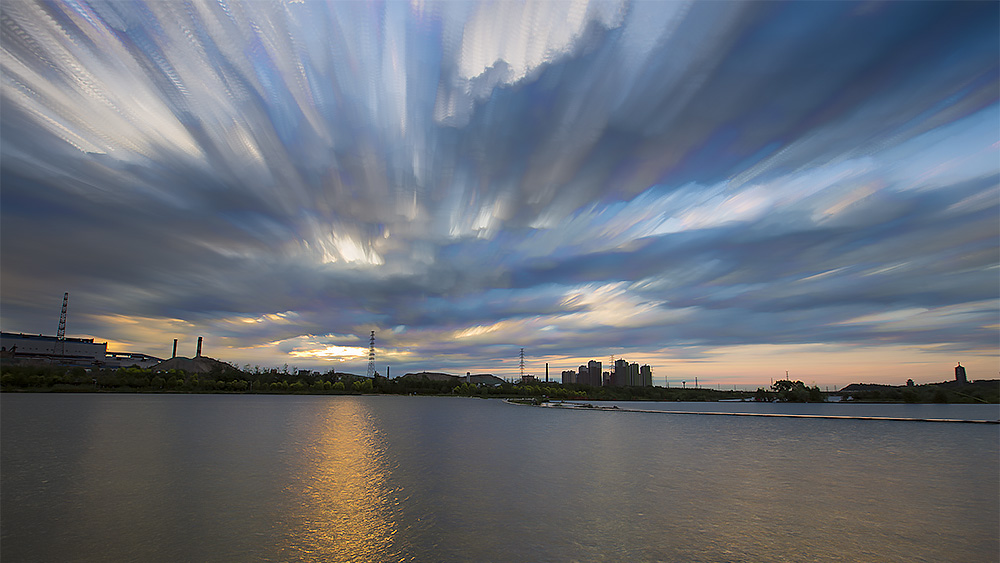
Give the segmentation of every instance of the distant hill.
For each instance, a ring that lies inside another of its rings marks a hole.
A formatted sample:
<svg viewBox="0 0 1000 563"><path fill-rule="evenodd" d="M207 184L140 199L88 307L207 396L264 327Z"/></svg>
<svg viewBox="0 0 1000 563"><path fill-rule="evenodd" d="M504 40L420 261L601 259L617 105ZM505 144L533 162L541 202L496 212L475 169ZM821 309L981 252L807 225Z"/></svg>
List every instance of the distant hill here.
<svg viewBox="0 0 1000 563"><path fill-rule="evenodd" d="M213 372L222 373L240 370L230 364L205 356L199 356L194 358L176 357L163 361L150 368L155 371L182 370L188 373L197 373L199 374Z"/></svg>
<svg viewBox="0 0 1000 563"><path fill-rule="evenodd" d="M1000 384L1000 380L979 380L962 383L952 380L935 383L919 384L912 387L939 386L949 388L993 388ZM864 383L853 383L839 390L839 392L844 393L894 389L904 389L909 386L903 385L895 385Z"/></svg>
<svg viewBox="0 0 1000 563"><path fill-rule="evenodd" d="M840 393L849 392L869 391L879 389L888 389L896 387L891 385L883 384L855 383L853 383L839 390Z"/></svg>
<svg viewBox="0 0 1000 563"><path fill-rule="evenodd" d="M432 381L451 381L459 378L459 376L436 372L428 372L424 372L412 373L408 373L400 377L407 378L424 379Z"/></svg>
<svg viewBox="0 0 1000 563"><path fill-rule="evenodd" d="M932 403L1000 403L1000 380L976 380L965 383L952 380L936 383L894 386L881 384L850 384L839 391L852 400L882 402Z"/></svg>
<svg viewBox="0 0 1000 563"><path fill-rule="evenodd" d="M473 374L470 379L472 384L499 385L505 383L504 380L491 374Z"/></svg>
<svg viewBox="0 0 1000 563"><path fill-rule="evenodd" d="M408 373L400 377L405 378L423 379L431 381L465 381L466 376L462 376L436 372L419 372L415 373ZM469 377L471 383L475 384L496 385L504 384L504 380L491 374L474 374Z"/></svg>

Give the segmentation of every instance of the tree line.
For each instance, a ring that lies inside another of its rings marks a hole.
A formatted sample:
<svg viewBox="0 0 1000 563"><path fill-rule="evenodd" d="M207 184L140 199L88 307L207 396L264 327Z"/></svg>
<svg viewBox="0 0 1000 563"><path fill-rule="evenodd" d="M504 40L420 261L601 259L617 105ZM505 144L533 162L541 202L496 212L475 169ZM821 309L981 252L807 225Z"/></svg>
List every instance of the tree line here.
<svg viewBox="0 0 1000 563"><path fill-rule="evenodd" d="M414 375L390 379L383 377L368 378L331 370L322 374L302 375L286 369L240 369L217 367L208 373L196 374L180 370L156 371L135 366L126 368L106 369L41 365L4 365L0 371L0 388L6 391L182 393L388 394L411 395L449 395L487 397L531 397L566 400L581 399L598 400L711 401L728 398L750 398L747 392L653 387L595 387L579 384L564 385L554 382L536 382L524 384L506 382L498 385L472 384L461 378L440 380Z"/></svg>
<svg viewBox="0 0 1000 563"><path fill-rule="evenodd" d="M725 399L790 402L823 402L827 396L817 386L807 387L800 381L781 380L773 383L769 389L759 388L755 392L701 388L629 387L597 387L580 384L563 384L555 382L505 383L497 385L476 385L459 378L440 380L414 375L389 379L382 377L370 378L334 371L304 375L286 369L239 369L224 364L207 373L197 374L180 370L158 371L136 367L105 369L43 365L0 365L0 389L10 391L178 393L358 394L451 395L474 397L530 397L542 400L651 401L717 401ZM959 385L948 383L902 387L876 386L849 394L850 400L871 402L944 403L1000 403L1000 382L993 380Z"/></svg>

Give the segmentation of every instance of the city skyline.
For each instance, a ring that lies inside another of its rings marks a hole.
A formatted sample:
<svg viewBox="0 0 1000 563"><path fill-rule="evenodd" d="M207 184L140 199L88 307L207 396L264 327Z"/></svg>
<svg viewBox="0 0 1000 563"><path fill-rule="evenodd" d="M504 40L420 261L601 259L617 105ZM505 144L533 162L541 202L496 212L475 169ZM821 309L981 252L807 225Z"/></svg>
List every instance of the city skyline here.
<svg viewBox="0 0 1000 563"><path fill-rule="evenodd" d="M784 376L823 387L862 382L898 384L948 381L960 361L972 380L997 378L1000 367L1000 54L1000 4L970 2L585 2L567 3L87 2L10 0L2 5L0 77L0 329L55 335L63 292L70 293L65 335L107 341L109 350L168 357L175 337L185 357L203 335L206 355L236 364L366 373L370 331L376 331L379 370L519 375L518 349L525 348L526 373L560 372L610 355L652 367L654 384L695 380L712 385L764 386Z"/></svg>

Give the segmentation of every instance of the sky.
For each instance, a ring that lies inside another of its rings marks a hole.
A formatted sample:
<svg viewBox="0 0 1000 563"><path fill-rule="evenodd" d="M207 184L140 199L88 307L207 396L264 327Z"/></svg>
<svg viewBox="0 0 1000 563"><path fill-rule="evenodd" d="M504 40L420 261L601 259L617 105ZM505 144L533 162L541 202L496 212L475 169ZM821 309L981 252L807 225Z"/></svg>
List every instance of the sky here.
<svg viewBox="0 0 1000 563"><path fill-rule="evenodd" d="M370 331L376 331L377 370L392 376L423 370L517 377L522 347L526 373L554 378L590 359L650 364L656 385L756 386L787 377L824 388L858 382L898 384L952 380L959 361L972 379L997 379L1000 368L1000 8L997 2L425 2L4 0L0 12L0 325L7 332L56 334L64 291L69 296L67 335L107 341L109 349L169 357L176 337L180 355L193 356L197 336L205 338L205 354L237 365L367 373Z"/></svg>

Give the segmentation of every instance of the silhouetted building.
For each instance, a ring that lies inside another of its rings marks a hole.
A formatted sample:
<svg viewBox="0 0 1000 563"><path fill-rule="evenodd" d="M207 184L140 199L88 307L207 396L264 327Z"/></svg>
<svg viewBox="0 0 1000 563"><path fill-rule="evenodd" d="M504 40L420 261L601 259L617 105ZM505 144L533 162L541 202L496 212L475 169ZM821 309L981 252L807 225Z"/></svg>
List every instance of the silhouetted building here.
<svg viewBox="0 0 1000 563"><path fill-rule="evenodd" d="M626 385L627 379L628 363L623 359L619 359L614 362L613 371L611 378L611 386L621 387Z"/></svg>
<svg viewBox="0 0 1000 563"><path fill-rule="evenodd" d="M22 361L30 363L51 363L59 365L71 365L105 367L129 367L135 364L145 369L163 361L159 358L139 353L115 352L108 352L106 343L95 342L93 338L80 338L66 337L62 339L54 336L1 332L0 337L0 348L4 353L4 358L17 362Z"/></svg>
<svg viewBox="0 0 1000 563"><path fill-rule="evenodd" d="M27 359L64 364L89 365L100 365L104 363L107 353L107 343L95 343L94 339L75 338L69 337L61 339L54 336L1 332L0 337L0 344L5 352L13 351L12 358L19 359Z"/></svg>
<svg viewBox="0 0 1000 563"><path fill-rule="evenodd" d="M640 380L640 384L645 387L653 387L652 379L651 368L649 365L643 365L639 368Z"/></svg>
<svg viewBox="0 0 1000 563"><path fill-rule="evenodd" d="M642 386L640 379L639 374L639 365L636 363L631 363L628 365L627 386Z"/></svg>
<svg viewBox="0 0 1000 563"><path fill-rule="evenodd" d="M959 363L955 369L955 380L959 383L965 384L968 382L965 368Z"/></svg>
<svg viewBox="0 0 1000 563"><path fill-rule="evenodd" d="M576 383L576 372L572 370L566 370L562 372L562 384L564 385Z"/></svg>
<svg viewBox="0 0 1000 563"><path fill-rule="evenodd" d="M640 366L636 363L630 363L623 359L619 359L614 362L614 368L610 375L610 385L619 387L624 386L647 387L652 386L651 368L647 365Z"/></svg>
<svg viewBox="0 0 1000 563"><path fill-rule="evenodd" d="M587 366L588 376L587 384L593 386L602 386L602 364L600 361L593 360L589 361Z"/></svg>

